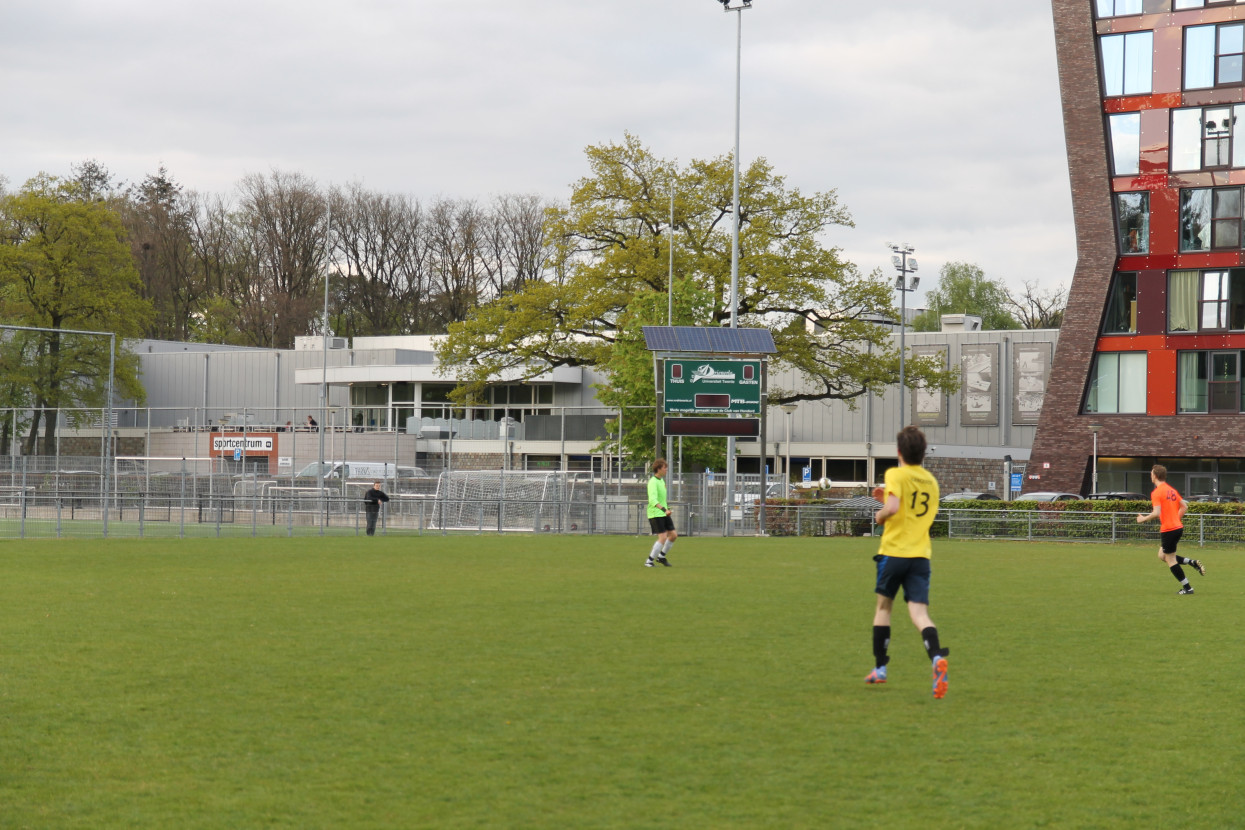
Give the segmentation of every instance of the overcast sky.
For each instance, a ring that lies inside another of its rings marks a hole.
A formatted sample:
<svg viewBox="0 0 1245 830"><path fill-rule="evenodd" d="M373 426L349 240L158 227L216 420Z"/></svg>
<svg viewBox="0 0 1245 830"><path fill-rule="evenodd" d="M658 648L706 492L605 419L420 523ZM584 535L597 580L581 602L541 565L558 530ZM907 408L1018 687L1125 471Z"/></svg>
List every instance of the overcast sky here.
<svg viewBox="0 0 1245 830"><path fill-rule="evenodd" d="M13 188L40 171L67 176L71 164L93 157L124 181L137 181L163 163L186 188L228 194L245 174L275 170L303 172L324 185L359 181L374 191L487 200L500 193L532 193L563 200L586 170L584 147L619 140L628 130L659 156L684 162L728 153L733 146L736 18L713 0L204 0L41 0L0 3L0 172ZM835 189L857 223L827 235L861 269L890 268L888 240L915 247L926 288L946 261L971 261L1014 288L1027 279L1046 289L1069 284L1075 257L1050 5L1012 0L758 0L743 14L741 158L766 157L789 183L807 192Z"/></svg>

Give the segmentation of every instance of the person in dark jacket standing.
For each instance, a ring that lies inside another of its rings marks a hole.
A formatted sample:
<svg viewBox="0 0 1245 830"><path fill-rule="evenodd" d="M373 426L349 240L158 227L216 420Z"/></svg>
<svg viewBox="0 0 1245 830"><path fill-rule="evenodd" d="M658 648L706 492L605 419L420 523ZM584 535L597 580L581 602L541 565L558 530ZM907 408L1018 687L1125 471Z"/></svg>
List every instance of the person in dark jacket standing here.
<svg viewBox="0 0 1245 830"><path fill-rule="evenodd" d="M371 536L375 535L375 529L382 502L389 502L389 496L381 490L381 481L375 481L370 489L364 495L366 518L366 535Z"/></svg>

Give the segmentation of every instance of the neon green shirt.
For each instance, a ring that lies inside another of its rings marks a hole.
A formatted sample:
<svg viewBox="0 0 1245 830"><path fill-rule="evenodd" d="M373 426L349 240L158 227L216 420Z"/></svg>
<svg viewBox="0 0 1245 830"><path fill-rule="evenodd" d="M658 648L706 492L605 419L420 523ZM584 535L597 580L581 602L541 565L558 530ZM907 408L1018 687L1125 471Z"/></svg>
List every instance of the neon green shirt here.
<svg viewBox="0 0 1245 830"><path fill-rule="evenodd" d="M647 484L648 503L647 512L647 518L665 517L667 506L667 492L664 480L654 475L649 480Z"/></svg>
<svg viewBox="0 0 1245 830"><path fill-rule="evenodd" d="M885 521L879 551L881 555L902 558L930 558L932 550L929 531L938 509L940 491L936 478L921 466L901 466L886 470L885 477L885 498L895 494L899 500L899 511Z"/></svg>

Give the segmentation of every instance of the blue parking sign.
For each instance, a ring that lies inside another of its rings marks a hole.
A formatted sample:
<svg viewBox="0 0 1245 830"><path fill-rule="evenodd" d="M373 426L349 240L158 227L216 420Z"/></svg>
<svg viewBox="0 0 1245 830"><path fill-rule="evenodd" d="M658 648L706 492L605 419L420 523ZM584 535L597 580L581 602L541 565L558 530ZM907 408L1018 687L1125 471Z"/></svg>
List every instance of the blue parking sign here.
<svg viewBox="0 0 1245 830"><path fill-rule="evenodd" d="M235 448L234 453L234 460L236 461L241 460L242 456L242 450L239 446L239 448Z"/></svg>
<svg viewBox="0 0 1245 830"><path fill-rule="evenodd" d="M811 482L811 466L803 466L802 469L802 480L805 482Z"/></svg>

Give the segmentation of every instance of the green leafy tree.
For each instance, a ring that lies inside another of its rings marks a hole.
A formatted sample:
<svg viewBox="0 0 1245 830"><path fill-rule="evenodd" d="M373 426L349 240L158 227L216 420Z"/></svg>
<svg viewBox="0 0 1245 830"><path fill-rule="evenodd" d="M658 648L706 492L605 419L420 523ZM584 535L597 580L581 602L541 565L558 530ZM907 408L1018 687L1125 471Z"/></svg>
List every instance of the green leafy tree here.
<svg viewBox="0 0 1245 830"><path fill-rule="evenodd" d="M476 309L461 323L452 324L438 354L443 364L468 370L455 393L463 401L479 396L490 379L513 372L528 378L559 365L596 367L610 378L598 394L613 405L651 407L633 435L628 419L626 449L635 458L651 453L654 426L651 355L638 356L640 326L665 323L670 253L670 195L674 193L674 271L680 295L678 323L718 327L730 319L732 162L729 155L682 166L657 158L629 134L622 143L587 147L590 175L577 182L568 205L547 212L547 236L553 246L545 276ZM770 376L787 366L800 380L789 389L770 385L771 402L856 398L869 389L897 381L899 360L887 331L875 323L879 315L893 315L892 291L879 274L863 275L822 240L828 228L853 224L833 192L803 195L760 158L741 172L738 325L771 329L779 352ZM923 360L908 362L908 380L951 391L956 378Z"/></svg>
<svg viewBox="0 0 1245 830"><path fill-rule="evenodd" d="M75 182L40 174L18 192L0 198L0 315L8 324L53 329L49 332L24 332L24 375L9 375L9 383L28 383L28 402L33 410L25 452L55 453L56 411L67 407L102 407L106 402L110 351L100 338L60 332L64 329L113 332L117 334L116 394L141 402L145 396L138 375L138 358L122 349L122 338L141 336L151 318L151 304L141 298L141 286L121 221L105 199ZM44 425L42 448L35 445L41 420ZM67 417L76 424L86 416L72 411Z"/></svg>
<svg viewBox="0 0 1245 830"><path fill-rule="evenodd" d="M1012 301L1002 282L986 277L981 268L971 263L949 262L941 268L938 286L926 293L927 310L913 319L913 328L918 331L939 331L942 314L965 313L981 317L983 330L1019 329L1021 324L1006 310Z"/></svg>

